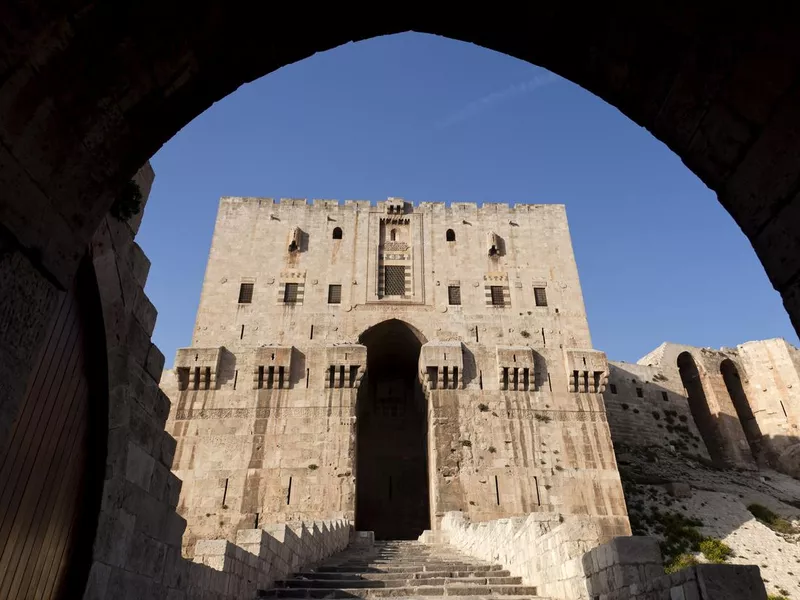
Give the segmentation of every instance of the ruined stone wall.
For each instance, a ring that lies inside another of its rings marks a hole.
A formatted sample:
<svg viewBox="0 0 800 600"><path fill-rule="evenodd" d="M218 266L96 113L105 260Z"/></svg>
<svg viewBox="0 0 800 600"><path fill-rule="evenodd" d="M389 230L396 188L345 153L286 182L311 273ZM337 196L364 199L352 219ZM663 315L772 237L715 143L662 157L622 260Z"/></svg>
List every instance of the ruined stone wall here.
<svg viewBox="0 0 800 600"><path fill-rule="evenodd" d="M646 447L656 445L712 458L720 458L729 465L752 468L756 461L791 474L798 472L786 466L794 463L800 437L798 430L800 411L800 377L798 373L798 350L782 339L770 339L717 350L665 343L639 360L637 364L611 363L609 381L604 397L610 427L615 444ZM692 411L692 399L681 378L677 363L682 353L688 353L697 366L703 397L699 399L708 412L708 427L698 422L698 415ZM727 382L722 372L727 368L730 376Z"/></svg>
<svg viewBox="0 0 800 600"><path fill-rule="evenodd" d="M800 352L781 338L749 342L737 346L739 360L744 370L745 390L755 418L759 432L763 437L761 443L764 451L773 458L777 458L788 447L798 443L800 435L800 364Z"/></svg>
<svg viewBox="0 0 800 600"><path fill-rule="evenodd" d="M624 447L641 448L659 446L709 458L707 449L693 418L677 369L667 370L660 367L620 362L609 362L609 379L603 397L612 439L618 451Z"/></svg>
<svg viewBox="0 0 800 600"><path fill-rule="evenodd" d="M184 482L179 509L189 522L184 544L188 552L195 538L235 537L235 530L254 528L258 522L354 517L357 396L366 361L366 348L358 344L361 333L389 318L405 322L424 342L419 365L428 404L428 453L432 528L444 512L458 509L480 520L543 510L625 516L624 502L600 394L608 368L603 354L592 350L581 291L563 206L444 204L370 203L317 201L224 198L221 202L191 348L179 350L174 371L165 372L161 387L173 400L168 429L178 442L173 470ZM383 296L387 282L382 275L384 265L404 266L407 280L406 296ZM241 283L252 284L252 303L238 303ZM297 283L297 304L284 303L286 284ZM341 304L327 302L330 284L341 285ZM504 306L491 305L490 285L501 287ZM448 286L460 286L461 305L448 303ZM547 306L538 306L533 288L545 289ZM450 365L450 385L442 386L443 368ZM264 379L271 366L274 377L269 387ZM455 241L447 241L447 229L455 232ZM341 228L342 239L333 239L336 227Z"/></svg>

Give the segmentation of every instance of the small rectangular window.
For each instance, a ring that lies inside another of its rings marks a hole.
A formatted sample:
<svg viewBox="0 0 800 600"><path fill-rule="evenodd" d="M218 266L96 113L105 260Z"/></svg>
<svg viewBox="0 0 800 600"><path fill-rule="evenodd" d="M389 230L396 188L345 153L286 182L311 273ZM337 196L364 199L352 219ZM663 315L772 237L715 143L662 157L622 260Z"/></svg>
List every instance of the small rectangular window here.
<svg viewBox="0 0 800 600"><path fill-rule="evenodd" d="M241 283L239 292L238 303L242 304L247 303L251 303L253 295L254 285L253 283Z"/></svg>
<svg viewBox="0 0 800 600"><path fill-rule="evenodd" d="M298 299L298 283L286 283L284 293L284 303L297 303Z"/></svg>
<svg viewBox="0 0 800 600"><path fill-rule="evenodd" d="M617 394L617 389L615 384L610 384L610 390L611 394Z"/></svg>
<svg viewBox="0 0 800 600"><path fill-rule="evenodd" d="M664 391L661 392L661 393L663 401L667 401L669 400L668 393Z"/></svg>
<svg viewBox="0 0 800 600"><path fill-rule="evenodd" d="M503 286L490 286L491 296L491 302L493 306L505 306L504 296L503 291Z"/></svg>
<svg viewBox="0 0 800 600"><path fill-rule="evenodd" d="M534 294L535 302L536 306L546 307L547 305L546 289L541 287L534 287Z"/></svg>
<svg viewBox="0 0 800 600"><path fill-rule="evenodd" d="M643 398L643 388L639 387L636 388L636 393L637 397L642 398Z"/></svg>
<svg viewBox="0 0 800 600"><path fill-rule="evenodd" d="M453 285L448 287L448 301L449 305L461 305L461 299L460 286Z"/></svg>
<svg viewBox="0 0 800 600"><path fill-rule="evenodd" d="M342 288L341 284L330 284L328 290L328 304L341 304L341 294Z"/></svg>

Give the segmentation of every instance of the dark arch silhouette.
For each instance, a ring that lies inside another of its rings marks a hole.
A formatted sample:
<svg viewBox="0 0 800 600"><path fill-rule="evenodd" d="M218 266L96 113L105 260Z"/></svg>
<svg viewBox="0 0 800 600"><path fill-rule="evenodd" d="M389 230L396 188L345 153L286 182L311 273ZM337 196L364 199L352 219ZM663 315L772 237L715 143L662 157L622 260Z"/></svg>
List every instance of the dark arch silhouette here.
<svg viewBox="0 0 800 600"><path fill-rule="evenodd" d="M455 242L456 240L456 235L453 229L448 229L446 232L446 241L449 242Z"/></svg>
<svg viewBox="0 0 800 600"><path fill-rule="evenodd" d="M753 411L743 387L737 367L730 359L724 359L720 365L720 371L747 440L754 457L758 458L759 450L759 443L762 437L762 433L756 420Z"/></svg>
<svg viewBox="0 0 800 600"><path fill-rule="evenodd" d="M374 531L377 539L416 539L430 524L427 436L427 406L418 375L418 361L421 347L425 340L417 330L403 321L392 319L371 327L360 336L359 341L367 347L367 370L359 388L357 403L356 466L356 501L355 520L357 529Z"/></svg>
<svg viewBox="0 0 800 600"><path fill-rule="evenodd" d="M717 435L716 426L702 383L700 372L692 355L688 352L682 352L677 358L677 363L682 383L686 391L690 408L693 418L712 460L721 465L725 464L724 453Z"/></svg>
<svg viewBox="0 0 800 600"><path fill-rule="evenodd" d="M336 226L333 230L332 235L332 239L337 240L341 240L343 237L343 233L341 228Z"/></svg>

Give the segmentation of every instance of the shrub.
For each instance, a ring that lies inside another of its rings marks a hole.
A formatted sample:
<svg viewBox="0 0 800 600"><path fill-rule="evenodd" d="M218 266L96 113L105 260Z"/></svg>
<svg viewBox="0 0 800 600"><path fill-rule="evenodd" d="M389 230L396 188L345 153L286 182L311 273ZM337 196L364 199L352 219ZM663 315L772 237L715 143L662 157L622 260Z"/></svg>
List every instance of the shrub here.
<svg viewBox="0 0 800 600"><path fill-rule="evenodd" d="M536 412L535 417L536 420L541 422L548 423L552 420L550 416L538 413L537 414Z"/></svg>
<svg viewBox="0 0 800 600"><path fill-rule="evenodd" d="M796 528L787 520L781 517L766 507L756 503L752 503L747 508L754 517L774 531L780 533L789 534L800 533L800 529Z"/></svg>
<svg viewBox="0 0 800 600"><path fill-rule="evenodd" d="M496 452L496 448L493 446L489 446L488 448L488 452L490 453L494 453Z"/></svg>
<svg viewBox="0 0 800 600"><path fill-rule="evenodd" d="M710 538L706 538L700 542L699 548L705 558L710 562L719 564L726 562L729 557L733 555L733 550L726 544L718 539Z"/></svg>
<svg viewBox="0 0 800 600"><path fill-rule="evenodd" d="M479 404L478 405L478 410L481 412L487 412L489 409L488 405L484 404L485 403L481 403Z"/></svg>
<svg viewBox="0 0 800 600"><path fill-rule="evenodd" d="M127 221L140 212L143 198L142 192L136 182L132 180L128 180L123 186L114 201L110 209L110 214L119 221Z"/></svg>
<svg viewBox="0 0 800 600"><path fill-rule="evenodd" d="M309 466L308 464L308 469L314 471L312 470L316 470L319 468L318 465L314 464L310 464Z"/></svg>
<svg viewBox="0 0 800 600"><path fill-rule="evenodd" d="M463 447L471 447L472 445L471 441L469 440L463 440L460 442Z"/></svg>
<svg viewBox="0 0 800 600"><path fill-rule="evenodd" d="M665 572L668 574L674 573L683 569L699 564L694 555L686 553L682 553L673 558L665 564Z"/></svg>
<svg viewBox="0 0 800 600"><path fill-rule="evenodd" d="M529 338L531 334L526 330L522 330L521 329L520 334L523 338Z"/></svg>
<svg viewBox="0 0 800 600"><path fill-rule="evenodd" d="M622 402L621 407L623 410L627 410L629 409L629 405L627 403L623 403Z"/></svg>
<svg viewBox="0 0 800 600"><path fill-rule="evenodd" d="M788 596L778 593L780 594L768 594L767 599L770 600L790 600Z"/></svg>

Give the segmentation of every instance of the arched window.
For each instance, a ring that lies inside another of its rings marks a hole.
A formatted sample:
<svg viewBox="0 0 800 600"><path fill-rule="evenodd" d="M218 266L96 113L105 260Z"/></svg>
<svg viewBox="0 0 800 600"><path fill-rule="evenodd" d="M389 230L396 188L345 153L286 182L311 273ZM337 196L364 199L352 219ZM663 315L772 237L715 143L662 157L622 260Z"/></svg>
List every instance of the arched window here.
<svg viewBox="0 0 800 600"><path fill-rule="evenodd" d="M339 227L334 227L332 235L332 239L338 240L342 239L343 235L342 229Z"/></svg>
<svg viewBox="0 0 800 600"><path fill-rule="evenodd" d="M455 242L456 240L456 235L453 229L448 229L446 232L446 241L449 242Z"/></svg>
<svg viewBox="0 0 800 600"><path fill-rule="evenodd" d="M396 229L392 229L390 232L390 241L396 241L397 231Z"/></svg>

